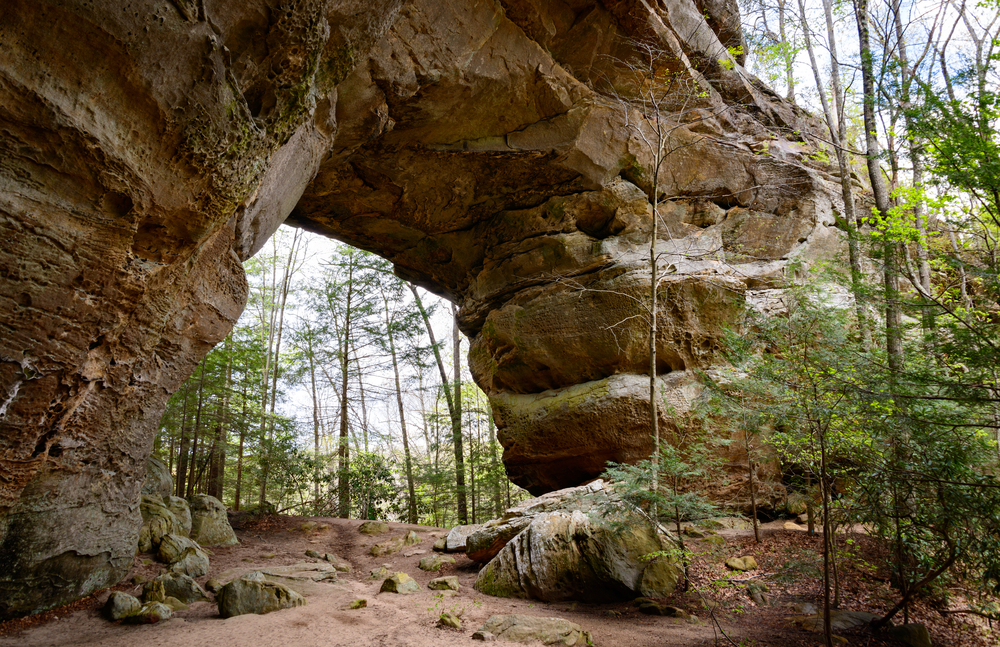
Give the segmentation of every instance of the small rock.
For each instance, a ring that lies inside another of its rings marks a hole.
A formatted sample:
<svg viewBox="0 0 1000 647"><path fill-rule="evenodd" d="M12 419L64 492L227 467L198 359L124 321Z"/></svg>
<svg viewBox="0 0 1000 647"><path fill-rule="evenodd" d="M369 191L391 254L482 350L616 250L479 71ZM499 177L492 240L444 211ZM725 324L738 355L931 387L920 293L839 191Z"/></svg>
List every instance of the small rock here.
<svg viewBox="0 0 1000 647"><path fill-rule="evenodd" d="M593 644L592 635L576 624L560 618L551 618L522 615L496 615L489 618L479 631L490 633L502 640L520 642L529 642L535 639L546 645L561 645L567 647L582 647Z"/></svg>
<svg viewBox="0 0 1000 647"><path fill-rule="evenodd" d="M143 587L143 593L142 598L144 603L155 602L161 602L166 598L165 585L164 581L155 579L152 581L146 583Z"/></svg>
<svg viewBox="0 0 1000 647"><path fill-rule="evenodd" d="M334 569L341 572L350 572L352 569L350 563L334 554L326 553L323 557L324 560L333 565Z"/></svg>
<svg viewBox="0 0 1000 647"><path fill-rule="evenodd" d="M433 546L433 550L443 552L446 550L446 541L447 543L446 537L441 537L434 542Z"/></svg>
<svg viewBox="0 0 1000 647"><path fill-rule="evenodd" d="M477 631L472 634L472 639L480 641L491 642L496 640L496 636L490 632L484 631Z"/></svg>
<svg viewBox="0 0 1000 647"><path fill-rule="evenodd" d="M415 532L410 529L403 538L404 545L408 546L417 544L422 542L424 540Z"/></svg>
<svg viewBox="0 0 1000 647"><path fill-rule="evenodd" d="M186 604L176 598L171 596L167 596L162 603L171 609L172 612L186 610L190 607Z"/></svg>
<svg viewBox="0 0 1000 647"><path fill-rule="evenodd" d="M460 619L451 613L445 612L439 615L438 626L449 627L456 629L461 629L461 623Z"/></svg>
<svg viewBox="0 0 1000 647"><path fill-rule="evenodd" d="M152 624L169 619L172 614L171 609L162 602L149 602L142 606L139 612L124 619L126 622L132 624Z"/></svg>
<svg viewBox="0 0 1000 647"><path fill-rule="evenodd" d="M312 521L306 521L301 524L300 529L304 532L313 532L317 530L319 525L318 522Z"/></svg>
<svg viewBox="0 0 1000 647"><path fill-rule="evenodd" d="M416 548L412 548L403 551L402 555L405 557L411 557L419 555L423 555L428 552L424 549Z"/></svg>
<svg viewBox="0 0 1000 647"><path fill-rule="evenodd" d="M113 591L103 608L104 612L109 619L115 621L123 619L136 614L141 610L142 605L138 599L126 593L119 591Z"/></svg>
<svg viewBox="0 0 1000 647"><path fill-rule="evenodd" d="M464 552L466 549L467 538L473 533L482 528L482 524L475 524L473 525L459 525L451 529L446 537L446 541L445 548L446 552Z"/></svg>
<svg viewBox="0 0 1000 647"><path fill-rule="evenodd" d="M690 615L685 611L678 607L662 604L652 600L646 600L638 606L638 610L642 613L649 615L655 615L667 617L675 617L683 619L687 619Z"/></svg>
<svg viewBox="0 0 1000 647"><path fill-rule="evenodd" d="M388 574L388 568L384 565L380 567L371 570L368 579L372 580L381 579L385 578Z"/></svg>
<svg viewBox="0 0 1000 647"><path fill-rule="evenodd" d="M168 572L157 577L149 584L153 586L162 586L155 595L159 595L162 590L162 597L146 598L146 601L164 601L168 597L172 597L186 604L202 601L206 601L209 599L205 592L192 577L183 574Z"/></svg>
<svg viewBox="0 0 1000 647"><path fill-rule="evenodd" d="M917 623L910 623L887 628L887 633L891 636L910 647L932 647L931 637L927 628L923 624Z"/></svg>
<svg viewBox="0 0 1000 647"><path fill-rule="evenodd" d="M131 578L131 582L135 585L141 585L147 582L147 578L140 574L136 574Z"/></svg>
<svg viewBox="0 0 1000 647"><path fill-rule="evenodd" d="M387 532L389 529L388 523L381 521L366 521L359 526L359 532L368 535L378 535Z"/></svg>
<svg viewBox="0 0 1000 647"><path fill-rule="evenodd" d="M222 587L217 595L217 599L220 615L225 618L246 614L264 614L282 609L305 605L307 601L301 595L280 584L243 577L233 581Z"/></svg>
<svg viewBox="0 0 1000 647"><path fill-rule="evenodd" d="M268 553L265 553L260 556L263 559L272 559L276 557L276 553L272 552ZM249 561L253 561L251 560L246 560Z"/></svg>
<svg viewBox="0 0 1000 647"><path fill-rule="evenodd" d="M447 590L458 591L460 587L458 577L456 576L445 576L432 579L428 584L428 588L432 590Z"/></svg>
<svg viewBox="0 0 1000 647"><path fill-rule="evenodd" d="M710 535L705 531L694 526L689 526L682 529L682 533L686 536L698 539L702 539Z"/></svg>
<svg viewBox="0 0 1000 647"><path fill-rule="evenodd" d="M751 556L746 556L742 557L733 557L725 561L725 565L732 570L741 571L745 571L754 570L758 568L755 558Z"/></svg>
<svg viewBox="0 0 1000 647"><path fill-rule="evenodd" d="M324 555L315 550L310 549L305 551L305 556L310 558L319 559L323 559Z"/></svg>
<svg viewBox="0 0 1000 647"><path fill-rule="evenodd" d="M419 584L407 574L402 572L398 572L393 575L385 579L380 589L380 592L387 592L401 594L409 594L419 592L420 588Z"/></svg>
<svg viewBox="0 0 1000 647"><path fill-rule="evenodd" d="M794 603L790 605L791 610L796 613L802 615L815 615L818 613L817 608L813 603Z"/></svg>
<svg viewBox="0 0 1000 647"><path fill-rule="evenodd" d="M770 601L769 596L767 596L768 588L765 583L759 583L753 582L748 585L747 590L750 597L758 606L770 606Z"/></svg>
<svg viewBox="0 0 1000 647"><path fill-rule="evenodd" d="M398 537L398 538L375 544L370 549L370 554L375 557L391 555L401 550L404 545L404 537Z"/></svg>
<svg viewBox="0 0 1000 647"><path fill-rule="evenodd" d="M206 581L204 588L209 592L215 594L220 590L223 585L219 580L214 578L211 578Z"/></svg>
<svg viewBox="0 0 1000 647"><path fill-rule="evenodd" d="M801 531L805 531L808 529L794 522L788 521L783 524L783 528L786 530Z"/></svg>
<svg viewBox="0 0 1000 647"><path fill-rule="evenodd" d="M352 610L362 609L367 607L367 599L356 599L349 603L348 608Z"/></svg>
<svg viewBox="0 0 1000 647"><path fill-rule="evenodd" d="M712 534L705 537L702 541L711 545L716 546L721 546L725 545L726 541L724 537L720 535L716 534Z"/></svg>
<svg viewBox="0 0 1000 647"><path fill-rule="evenodd" d="M455 564L455 559L448 555L435 554L422 558L417 567L425 571L439 571L444 564Z"/></svg>

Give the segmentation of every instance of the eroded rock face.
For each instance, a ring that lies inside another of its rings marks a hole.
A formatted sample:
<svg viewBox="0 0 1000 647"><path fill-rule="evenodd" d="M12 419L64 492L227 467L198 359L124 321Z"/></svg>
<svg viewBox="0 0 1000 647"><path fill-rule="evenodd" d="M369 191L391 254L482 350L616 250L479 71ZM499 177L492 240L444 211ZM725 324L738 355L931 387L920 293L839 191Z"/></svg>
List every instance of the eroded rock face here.
<svg viewBox="0 0 1000 647"><path fill-rule="evenodd" d="M663 194L662 271L670 273L659 315L665 324L658 343L663 379L711 363L722 330L748 292L770 288L792 258L811 259L834 247L832 186L826 168L806 158L811 146L786 133L809 133L811 122L727 59L739 41L736 2L682 0L654 6L641 0L411 0L277 0L144 2L9 0L0 23L0 498L0 617L40 610L115 583L130 565L140 523L139 494L152 437L166 400L232 326L245 304L247 290L242 265L284 220L390 257L400 274L461 304L460 325L473 341L469 364L497 410L505 462L513 478L536 493L596 476L606 458L639 457L649 442L638 414L647 396L629 384L643 379L644 334L632 301L648 278L650 157L624 123L626 114L600 90L618 75L609 57L627 58L637 37L662 44L671 67L700 86L697 122L674 131L676 146L658 177ZM586 413L571 421L561 408L542 416L545 404L583 389Z"/></svg>

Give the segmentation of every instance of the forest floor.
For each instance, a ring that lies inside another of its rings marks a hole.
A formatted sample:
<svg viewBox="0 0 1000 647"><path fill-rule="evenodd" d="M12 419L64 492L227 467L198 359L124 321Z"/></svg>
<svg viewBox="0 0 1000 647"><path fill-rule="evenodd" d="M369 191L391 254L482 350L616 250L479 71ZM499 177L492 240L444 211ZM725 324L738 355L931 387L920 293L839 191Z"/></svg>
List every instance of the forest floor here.
<svg viewBox="0 0 1000 647"><path fill-rule="evenodd" d="M125 582L66 606L26 618L0 623L0 646L136 646L317 647L330 645L440 647L476 645L470 636L493 614L521 614L565 618L589 630L598 647L701 646L776 647L822 645L821 635L803 630L791 622L793 604L810 603L822 609L821 539L775 521L762 527L762 542L756 545L751 530L722 530L727 544L717 547L689 540L697 556L691 566L691 590L671 597L668 603L688 610L696 621L640 614L632 602L610 604L554 603L489 597L473 590L478 567L461 553L439 573L424 573L416 565L447 529L391 523L389 533L372 537L358 533L359 520L278 516L235 527L240 545L212 548L211 571L200 583L212 577L224 582L248 571L309 561L305 550L333 553L352 563L351 573L342 573L338 584L310 583L303 589L308 605L260 616L250 614L221 620L214 603L200 602L157 625L129 626L104 620L99 610L113 589L141 595L141 587ZM840 574L843 608L877 613L891 606L895 599L885 576L876 569L878 545L862 534L839 536L845 554ZM1000 643L1000 636L975 617L942 614L925 600L910 609L911 621L928 625L935 646L988 647ZM369 579L369 573L383 565L410 574L423 588L411 596L378 592L383 578ZM368 553L372 545L403 534L412 529L424 540L390 556L374 557ZM462 588L455 596L443 598L425 587L429 580L440 575L457 575ZM900 644L862 629L840 632L850 645L889 646ZM760 567L748 573L732 573L723 564L726 557L752 554ZM163 567L138 554L130 577L153 578ZM747 580L766 583L771 604L759 607L747 596ZM436 621L443 610L461 614L462 629L439 628ZM303 532L302 523L312 520L329 526L321 531ZM348 610L348 604L359 597L368 600L366 609ZM702 599L713 601L710 615Z"/></svg>

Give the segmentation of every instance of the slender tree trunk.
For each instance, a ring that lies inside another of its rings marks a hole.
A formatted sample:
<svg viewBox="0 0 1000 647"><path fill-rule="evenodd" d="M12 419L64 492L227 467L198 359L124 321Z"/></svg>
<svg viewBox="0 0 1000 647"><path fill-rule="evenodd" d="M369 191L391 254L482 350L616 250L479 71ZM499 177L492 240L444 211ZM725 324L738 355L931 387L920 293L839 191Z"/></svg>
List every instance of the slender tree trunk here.
<svg viewBox="0 0 1000 647"><path fill-rule="evenodd" d="M854 0L859 36L864 103L863 108L867 153L867 166L880 222L885 223L889 213L890 202L879 164L879 146L875 116L875 92L872 54L870 47L868 15L868 0ZM890 376L890 388L894 388L894 383L903 369L902 318L898 275L898 243L886 234L883 246L883 280L886 300L885 309L886 347Z"/></svg>
<svg viewBox="0 0 1000 647"><path fill-rule="evenodd" d="M821 467L820 480L823 518L824 546L823 554L824 566L824 631L827 647L833 647L832 620L831 616L830 581L830 523L829 500L825 444L825 433L822 429L818 431L820 449Z"/></svg>
<svg viewBox="0 0 1000 647"><path fill-rule="evenodd" d="M190 478L187 484L187 498L189 498L194 494L194 490L196 470L202 408L203 408L203 391L205 376L205 364L203 360L201 367L201 373L199 383L198 399L193 436L193 443L191 453Z"/></svg>
<svg viewBox="0 0 1000 647"><path fill-rule="evenodd" d="M187 415L188 397L190 393L190 389L185 389L184 402L182 410L182 419L178 455L176 478L176 496L181 497L185 496L185 488L187 471L188 449L187 422Z"/></svg>
<svg viewBox="0 0 1000 647"><path fill-rule="evenodd" d="M439 347L436 341L429 318L416 289L413 285L408 283L407 285L413 295L419 311L425 324L439 371L452 425L452 435L457 441L455 453L456 457L456 473L457 491L456 495L460 524L467 524L464 475L460 469L461 443L461 417L460 402L456 401L461 397L459 392L454 399L448 385L449 380L444 366Z"/></svg>
<svg viewBox="0 0 1000 647"><path fill-rule="evenodd" d="M349 480L350 458L349 437L350 431L348 405L349 351L352 311L352 302L354 289L353 280L354 261L352 256L348 276L348 288L345 307L345 315L344 336L341 349L341 402L339 443L338 454L339 458L338 473L338 516L345 518L350 518L350 484Z"/></svg>
<svg viewBox="0 0 1000 647"><path fill-rule="evenodd" d="M394 374L397 406L399 411L401 433L404 452L404 466L407 483L408 499L408 523L417 524L416 496L412 469L411 456L405 418L405 411L403 403L400 375L394 339L394 328L389 311L389 305L387 297L383 293L383 298L385 310L386 326Z"/></svg>
<svg viewBox="0 0 1000 647"><path fill-rule="evenodd" d="M795 103L795 81L794 70L793 49L786 33L786 0L777 0L779 31L779 35L783 47L782 56L785 68L787 93L785 98L790 102Z"/></svg>
<svg viewBox="0 0 1000 647"><path fill-rule="evenodd" d="M315 358L312 343L312 335L309 329L306 333L307 351L307 356L309 364L311 393L313 409L314 451L314 472L313 476L314 486L314 508L319 507L320 495L320 417L317 393L315 363Z"/></svg>
<svg viewBox="0 0 1000 647"><path fill-rule="evenodd" d="M747 460L752 519L755 540L757 544L761 543L757 513L755 485L753 464L750 440L750 431L744 430L745 447L747 455Z"/></svg>
<svg viewBox="0 0 1000 647"><path fill-rule="evenodd" d="M241 503L244 449L246 430L248 398L246 381L244 379L242 391L242 410L239 431L239 439L237 461L237 469L236 482L234 496L234 510L239 512Z"/></svg>
<svg viewBox="0 0 1000 647"><path fill-rule="evenodd" d="M454 397L455 405L452 420L452 432L455 460L457 511L459 524L468 524L467 498L462 427L462 395L461 372L461 342L457 319L457 308L452 304L452 313L455 318L453 329L454 379Z"/></svg>

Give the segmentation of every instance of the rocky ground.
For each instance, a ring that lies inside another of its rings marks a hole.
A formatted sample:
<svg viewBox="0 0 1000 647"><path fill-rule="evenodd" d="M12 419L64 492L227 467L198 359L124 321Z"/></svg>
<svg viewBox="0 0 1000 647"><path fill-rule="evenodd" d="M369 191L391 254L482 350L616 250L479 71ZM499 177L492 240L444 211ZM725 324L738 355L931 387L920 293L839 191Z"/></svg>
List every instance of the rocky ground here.
<svg viewBox="0 0 1000 647"><path fill-rule="evenodd" d="M361 521L281 516L235 525L240 545L212 548L210 574L197 579L202 585L211 577L225 582L246 572L317 561L304 556L307 550L335 554L351 563L352 572L340 574L338 582L293 582L289 584L305 595L308 605L264 615L244 615L221 620L214 602L199 602L156 625L129 626L105 621L99 610L113 589L43 614L0 624L0 646L34 647L64 645L245 645L257 647L279 644L307 647L323 645L409 645L418 647L478 644L471 636L492 614L518 614L559 617L577 623L592 634L594 645L609 647L732 645L753 646L819 645L819 636L795 625L790 619L809 604L820 605L818 539L778 521L764 527L764 542L757 546L748 530L720 530L727 542L719 547L698 539L689 540L698 555L690 573L697 592L679 594L663 602L686 610L694 617L687 620L642 614L634 603L602 604L550 603L489 597L472 590L478 567L462 554L455 554L455 564L444 564L440 573L426 573L416 566L422 558L433 554L432 544L446 533L446 529L390 523L388 532L372 537L358 532ZM883 575L867 567L878 548L864 536L855 535L848 564L842 571L845 608L878 612L891 597ZM995 645L998 637L983 624L961 617L943 615L924 602L913 611L913 619L929 625L935 645ZM422 586L419 592L408 595L378 592L385 577L371 579L369 574L385 565L390 572L405 571ZM370 547L413 530L423 541L388 556L373 557ZM148 580L159 573L163 566L138 555L129 578ZM900 643L872 636L859 629L841 632L851 645L895 645ZM730 572L722 562L733 555L754 555L759 568L745 573ZM453 595L427 589L428 581L440 575L457 575L461 589ZM758 604L748 596L747 583L766 583L767 605ZM441 613L450 612L461 618L461 629L438 627ZM142 587L128 581L114 588L139 595ZM366 599L366 608L348 609L351 601ZM710 615L703 599L714 609Z"/></svg>

